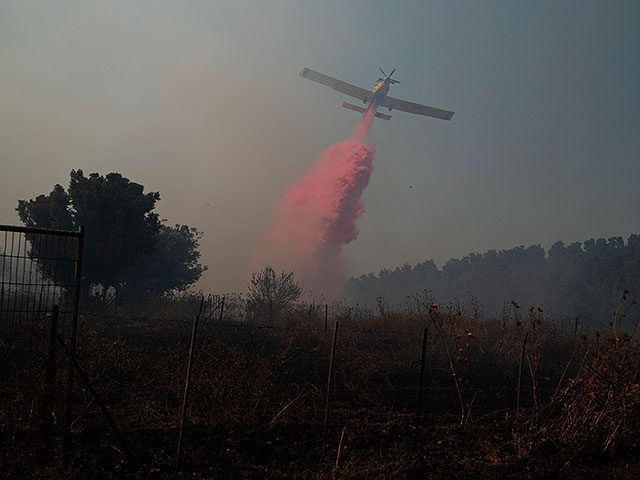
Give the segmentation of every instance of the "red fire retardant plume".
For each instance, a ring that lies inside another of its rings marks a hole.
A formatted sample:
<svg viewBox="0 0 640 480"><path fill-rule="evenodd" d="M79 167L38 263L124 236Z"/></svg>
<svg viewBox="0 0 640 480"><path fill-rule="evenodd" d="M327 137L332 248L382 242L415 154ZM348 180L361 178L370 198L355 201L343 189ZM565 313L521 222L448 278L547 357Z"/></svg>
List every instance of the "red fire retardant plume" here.
<svg viewBox="0 0 640 480"><path fill-rule="evenodd" d="M343 247L356 239L359 233L355 223L365 210L361 196L368 183L373 169L375 144L364 144L370 133L376 108L370 108L362 121L354 130L350 138L329 147L321 156L313 168L287 188L280 200L275 216L269 242L270 250L265 259L268 263L288 269L294 269L304 288L316 295L323 295L330 300L339 294L344 282L344 271L341 253Z"/></svg>

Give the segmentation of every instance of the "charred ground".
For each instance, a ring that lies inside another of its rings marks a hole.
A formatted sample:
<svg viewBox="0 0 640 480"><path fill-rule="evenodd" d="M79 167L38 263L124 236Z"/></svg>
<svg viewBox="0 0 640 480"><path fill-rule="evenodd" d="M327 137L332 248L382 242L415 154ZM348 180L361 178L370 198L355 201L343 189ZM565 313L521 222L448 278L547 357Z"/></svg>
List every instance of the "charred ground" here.
<svg viewBox="0 0 640 480"><path fill-rule="evenodd" d="M609 333L559 331L537 309L522 314L516 304L507 322L488 321L424 301L413 312L372 314L354 309L333 309L325 332L324 318L308 308L265 325L203 319L198 332L183 442L183 463L176 474L175 459L191 323L182 306L167 303L154 309L154 318L129 315L84 314L77 357L128 441L140 465L131 464L87 389L77 380L73 410L73 452L67 478L473 478L603 477L630 478L639 472L637 435L640 427L638 365L640 354L636 332L621 333L619 312ZM33 324L12 347L3 351L0 468L7 478L60 478L64 374L58 375L52 457L48 462L42 461L38 412L46 351L40 341L46 324ZM332 329L335 320L339 322L326 454L322 459L323 424ZM417 434L415 413L424 327L428 328L422 411ZM59 371L64 372L65 356L58 351Z"/></svg>

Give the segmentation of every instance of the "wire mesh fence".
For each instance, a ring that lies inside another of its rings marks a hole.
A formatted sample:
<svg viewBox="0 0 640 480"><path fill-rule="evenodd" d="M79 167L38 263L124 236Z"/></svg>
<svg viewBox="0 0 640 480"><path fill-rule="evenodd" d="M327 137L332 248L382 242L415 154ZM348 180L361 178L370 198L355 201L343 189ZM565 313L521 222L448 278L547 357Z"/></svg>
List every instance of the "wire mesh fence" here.
<svg viewBox="0 0 640 480"><path fill-rule="evenodd" d="M65 396L63 380L56 381L56 360L55 345L57 336L69 346L69 358L74 358L77 329L83 230L75 232L0 225L0 393L5 401L0 413L0 420L3 430L15 433L29 431L50 432L54 416L65 420L64 437L68 446L73 370L69 361L61 364L67 371ZM39 440L49 443L50 434ZM58 406L54 414L54 402Z"/></svg>
<svg viewBox="0 0 640 480"><path fill-rule="evenodd" d="M87 304L77 310L82 233L76 232L53 232L2 226L0 230L0 349L0 421L5 432L37 428L50 351L48 347L54 305L59 307L60 332L67 345L72 345L74 319L82 318L81 350L78 359L90 382L76 387L73 417L69 416L71 402L62 403L63 395L57 394L57 410L65 409L64 421L73 423L74 443L85 456L109 455L109 465L121 462L109 436L94 436L105 424L105 409L132 444L134 453L144 462L169 462L174 450L185 386L185 374L194 319L201 305L186 418L193 426L185 429L185 461L197 458L195 436L204 430L219 442L231 442L209 432L242 429L269 437L288 429L297 430L306 443L319 449L330 367L333 362L328 449L335 453L345 428L354 435L372 437L398 431L392 442L412 443L418 424L412 413L421 394L425 427L437 415L455 415L461 407L465 415L514 409L518 368L524 346L520 329L529 328L531 357L543 348L544 368L530 374L541 380L535 392L529 384L523 385L523 394L549 400L571 353L577 348L575 336L553 340L550 332L533 321L524 325L483 322L473 317L416 311L402 313L366 312L355 307L310 305L282 317L251 318L236 299L213 296L186 295L180 299L158 299L136 315L119 312L114 303ZM11 434L0 467L11 462L16 451L23 455L19 437ZM334 360L330 363L333 328L337 321L340 326ZM425 359L424 390L421 377L421 358ZM58 356L69 368L70 362L58 350ZM99 411L96 390L105 408Z"/></svg>
<svg viewBox="0 0 640 480"><path fill-rule="evenodd" d="M78 248L80 233L7 226L0 225L0 326L3 330L5 340L10 341L10 335L19 335L16 329L20 330L24 322L37 322L51 312L53 305L58 305L62 322L74 314L75 274L78 262Z"/></svg>

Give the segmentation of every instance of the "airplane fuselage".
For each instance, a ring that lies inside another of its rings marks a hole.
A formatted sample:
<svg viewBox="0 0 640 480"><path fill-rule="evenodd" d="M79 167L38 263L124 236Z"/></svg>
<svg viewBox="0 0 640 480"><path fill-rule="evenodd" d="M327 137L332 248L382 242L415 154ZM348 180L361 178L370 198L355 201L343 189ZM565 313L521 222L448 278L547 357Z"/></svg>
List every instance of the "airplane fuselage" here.
<svg viewBox="0 0 640 480"><path fill-rule="evenodd" d="M379 102L385 98L389 90L390 86L390 82L386 79L380 81L376 84L372 90L371 94L371 98Z"/></svg>

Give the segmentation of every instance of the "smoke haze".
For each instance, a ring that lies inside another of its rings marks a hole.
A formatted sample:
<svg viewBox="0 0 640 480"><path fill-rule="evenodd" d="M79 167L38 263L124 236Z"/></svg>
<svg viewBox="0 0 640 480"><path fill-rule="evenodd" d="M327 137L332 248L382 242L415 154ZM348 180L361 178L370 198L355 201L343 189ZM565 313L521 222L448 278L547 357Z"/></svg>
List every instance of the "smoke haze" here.
<svg viewBox="0 0 640 480"><path fill-rule="evenodd" d="M499 9L486 2L412 2L399 9L394 2L239 2L230 0L173 2L132 1L86 2L30 0L0 3L0 224L21 224L15 210L18 201L49 193L56 183L67 186L71 169L104 174L115 171L161 195L157 211L168 223L193 225L205 234L201 242L202 262L210 267L196 286L206 292L245 291L252 272L266 264L253 261L257 240L272 228L275 211L285 189L312 168L320 153L334 142L346 138L360 117L339 107L348 97L297 76L303 65L369 90L374 85L379 67L396 69L401 84L389 91L391 96L457 111L451 123L394 111L390 122L374 122L375 170L362 196L367 209L357 222L358 239L342 246L340 257L348 276L432 260L438 265L470 253L533 244L548 248L558 239L568 243L640 232L640 161L639 28L640 2L582 0L577 10L574 2L505 2Z"/></svg>

